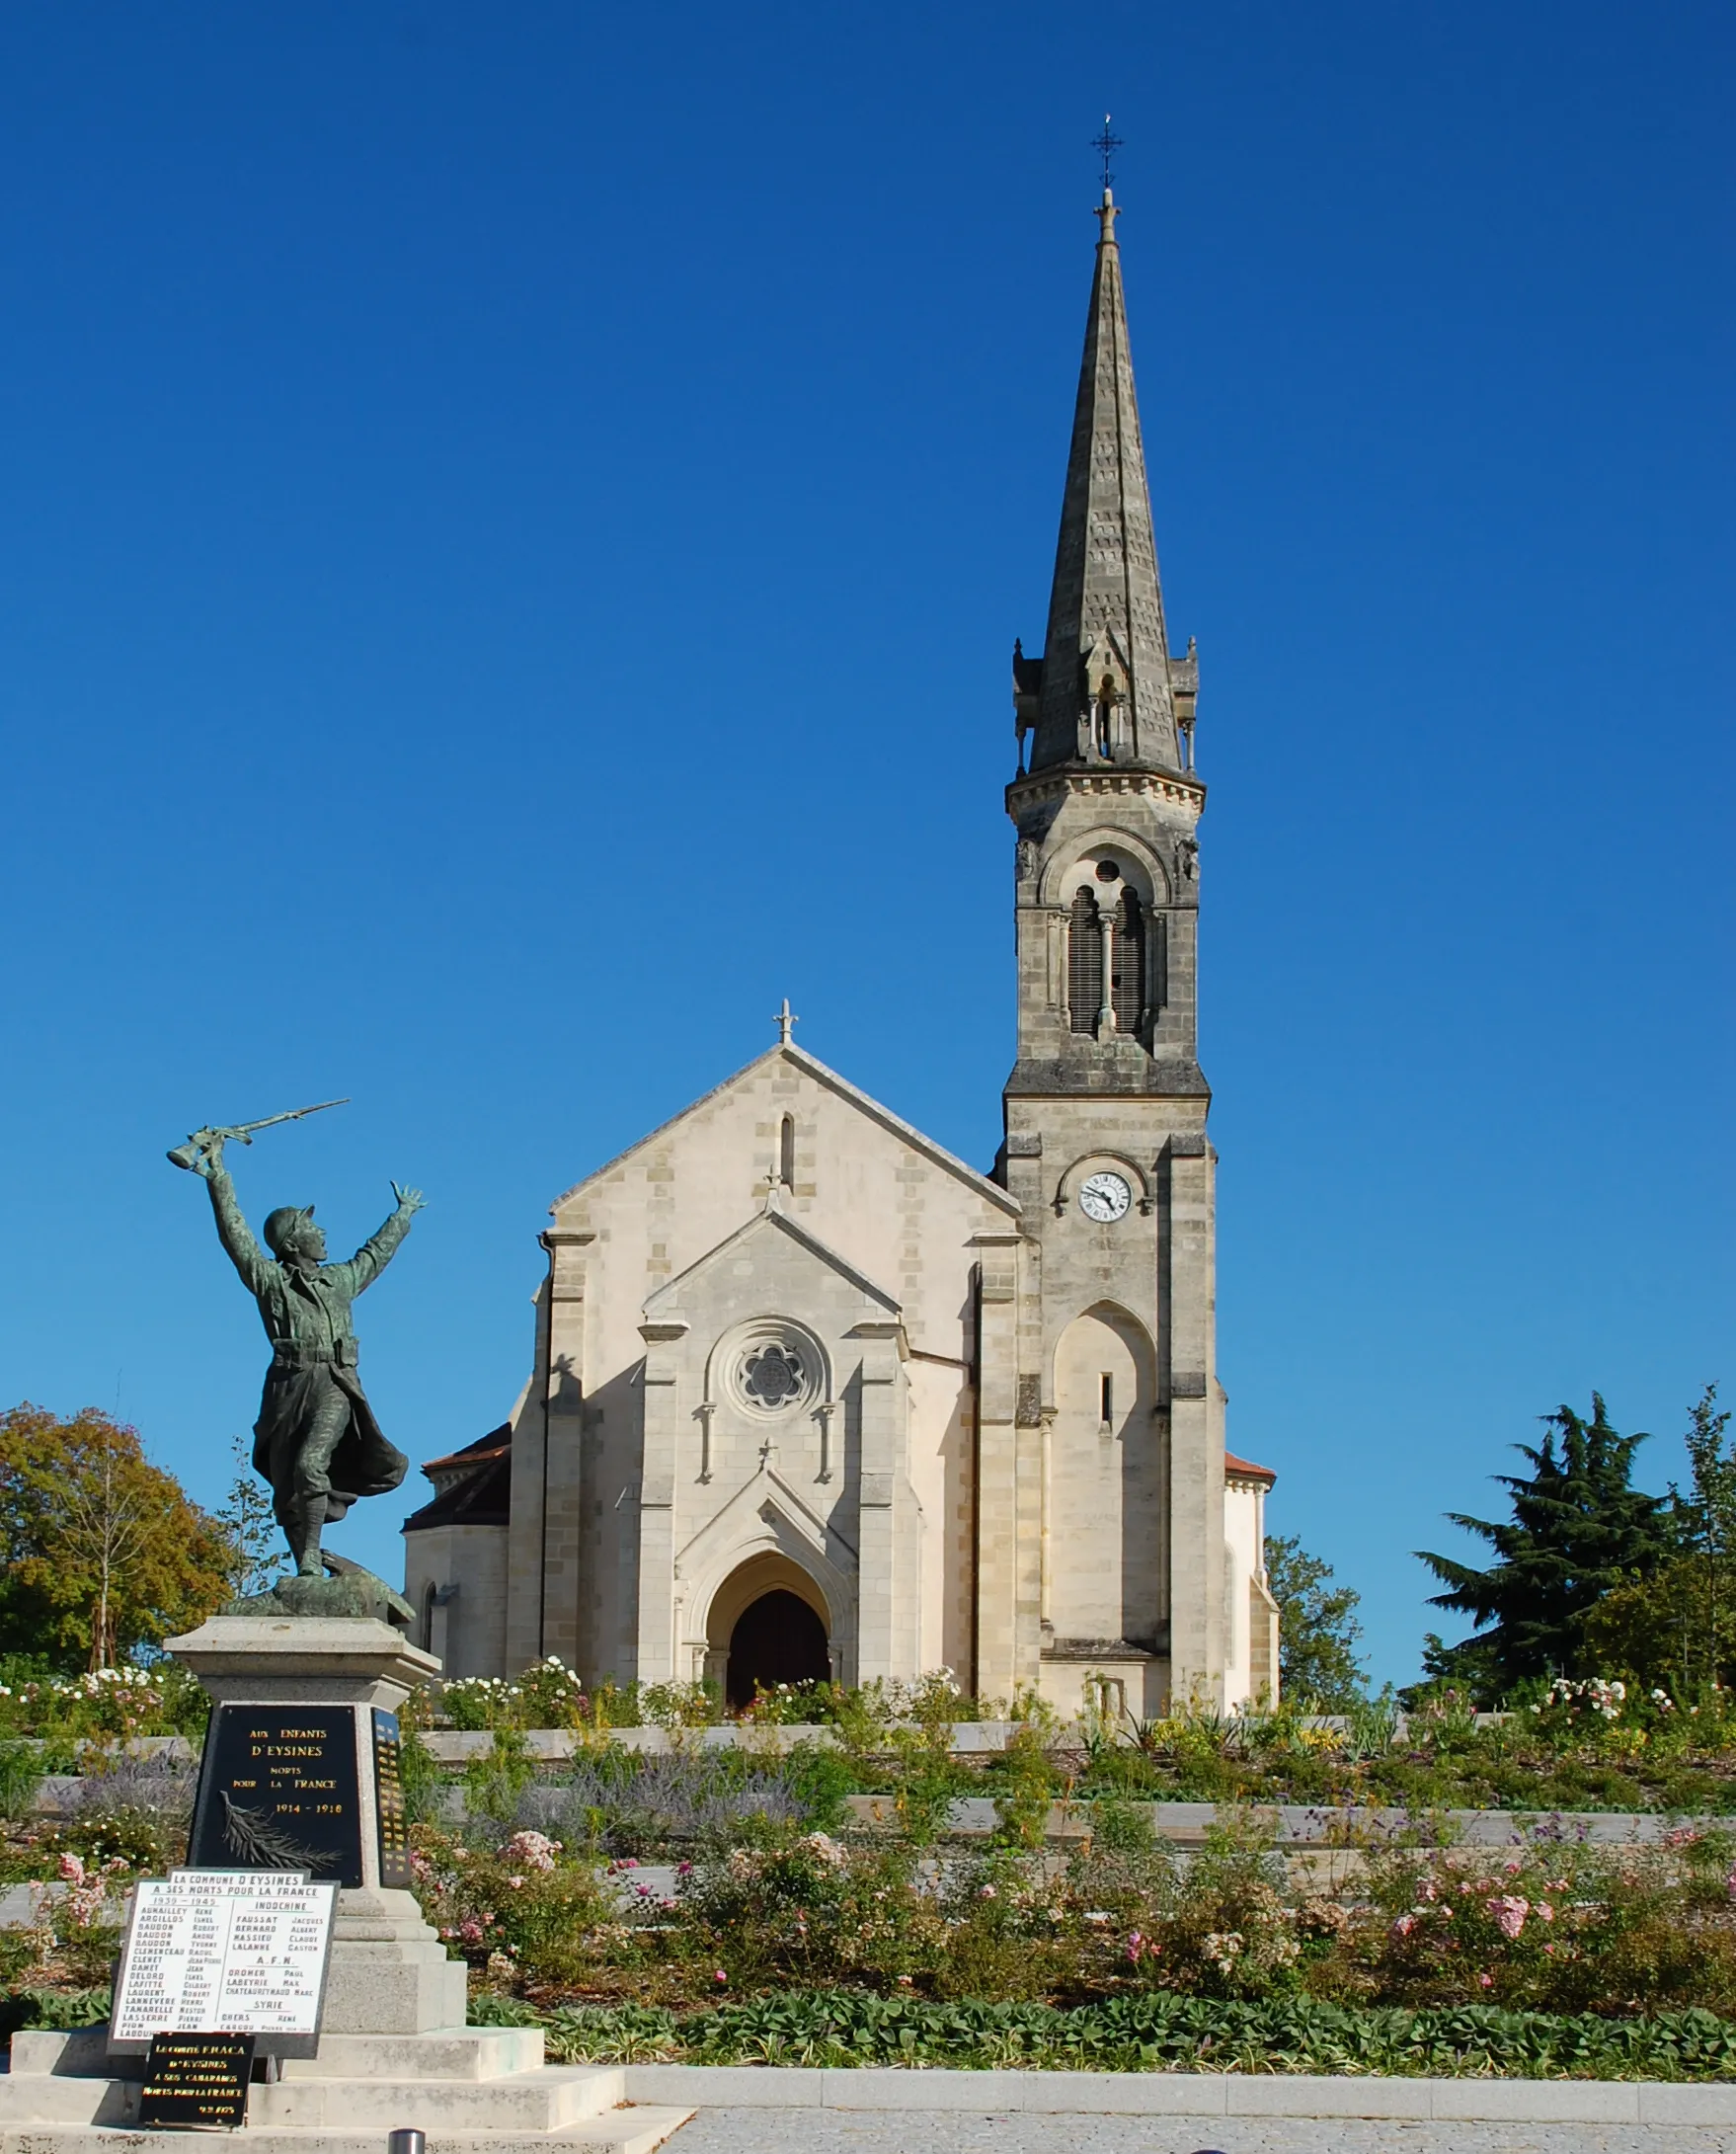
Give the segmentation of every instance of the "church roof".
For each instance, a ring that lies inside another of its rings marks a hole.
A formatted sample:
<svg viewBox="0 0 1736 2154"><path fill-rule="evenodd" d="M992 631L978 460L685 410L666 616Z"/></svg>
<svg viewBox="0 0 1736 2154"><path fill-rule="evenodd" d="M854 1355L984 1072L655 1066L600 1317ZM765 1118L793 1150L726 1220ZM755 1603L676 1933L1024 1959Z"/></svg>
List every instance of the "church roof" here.
<svg viewBox="0 0 1736 2154"><path fill-rule="evenodd" d="M1224 1467L1226 1477L1263 1482L1268 1488L1275 1484L1277 1476L1274 1470L1246 1461L1225 1452Z"/></svg>
<svg viewBox="0 0 1736 2154"><path fill-rule="evenodd" d="M1115 227L1118 210L1107 187L1098 213L1101 225L1076 400L1043 659L1015 655L1015 692L1036 723L1031 770L1079 761L1081 715L1108 678L1129 719L1129 748L1115 758L1173 771L1181 768L1175 696L1190 690L1195 663L1169 654Z"/></svg>
<svg viewBox="0 0 1736 2154"><path fill-rule="evenodd" d="M404 1521L403 1533L452 1525L505 1526L510 1517L512 1425L507 1423L455 1452L426 1464L422 1471L435 1483L435 1496Z"/></svg>
<svg viewBox="0 0 1736 2154"><path fill-rule="evenodd" d="M551 1213L570 1202L588 1186L613 1170L646 1146L656 1142L690 1115L769 1064L780 1059L851 1103L889 1132L1010 1216L1017 1218L1021 1207L1003 1188L956 1157L807 1052L790 1043L780 1043L736 1072L618 1154L591 1171L554 1201Z"/></svg>

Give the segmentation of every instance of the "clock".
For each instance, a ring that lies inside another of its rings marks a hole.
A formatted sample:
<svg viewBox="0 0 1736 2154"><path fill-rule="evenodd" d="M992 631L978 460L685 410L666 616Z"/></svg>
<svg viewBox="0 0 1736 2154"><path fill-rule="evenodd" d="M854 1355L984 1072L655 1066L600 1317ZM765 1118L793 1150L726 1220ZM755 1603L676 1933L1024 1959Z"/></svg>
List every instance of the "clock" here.
<svg viewBox="0 0 1736 2154"><path fill-rule="evenodd" d="M1107 1224L1120 1220L1129 1210L1132 1200L1132 1191L1126 1179L1114 1172L1102 1171L1088 1176L1079 1188L1078 1197L1080 1208L1087 1218L1098 1223Z"/></svg>

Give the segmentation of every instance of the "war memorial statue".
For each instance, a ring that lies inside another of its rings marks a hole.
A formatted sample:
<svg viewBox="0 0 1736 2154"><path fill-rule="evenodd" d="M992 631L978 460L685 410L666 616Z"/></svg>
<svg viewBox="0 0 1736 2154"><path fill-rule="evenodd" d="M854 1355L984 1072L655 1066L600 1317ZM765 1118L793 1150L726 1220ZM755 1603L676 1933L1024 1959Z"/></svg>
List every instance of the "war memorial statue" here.
<svg viewBox="0 0 1736 2154"><path fill-rule="evenodd" d="M221 1243L258 1306L272 1349L252 1452L252 1467L272 1486L275 1512L295 1564L295 1580L280 1580L272 1595L293 1613L364 1612L361 1603L402 1622L412 1613L394 1590L354 1564L321 1550L323 1528L343 1518L356 1499L393 1491L405 1478L409 1459L384 1437L359 1381L352 1304L388 1265L425 1201L421 1191L392 1182L396 1209L348 1261L328 1262L326 1241L311 1205L277 1207L263 1221L263 1251L241 1211L223 1154L226 1140L250 1141L254 1124L235 1129L202 1128L168 1157L205 1180ZM315 1108L271 1120L296 1119Z"/></svg>

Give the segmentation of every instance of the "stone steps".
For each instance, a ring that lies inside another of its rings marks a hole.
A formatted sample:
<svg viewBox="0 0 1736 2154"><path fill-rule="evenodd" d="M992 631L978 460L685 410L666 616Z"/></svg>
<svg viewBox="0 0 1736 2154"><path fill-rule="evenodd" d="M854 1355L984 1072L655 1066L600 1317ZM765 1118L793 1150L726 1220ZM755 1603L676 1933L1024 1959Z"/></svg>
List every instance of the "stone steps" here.
<svg viewBox="0 0 1736 2154"><path fill-rule="evenodd" d="M544 2040L541 2029L458 2027L414 2034L323 2034L316 2058L286 2060L281 2067L284 2080L405 2080L425 2077L438 2081L485 2082L537 2070L544 2062ZM100 2026L70 2032L21 2031L13 2036L10 2068L13 2078L139 2076L144 2058L114 2058L107 2053L107 2028Z"/></svg>
<svg viewBox="0 0 1736 2154"><path fill-rule="evenodd" d="M427 2133L432 2154L570 2146L646 2154L688 2118L692 2109L668 2104L624 2108L625 2075L618 2066L546 2066L541 2030L451 2028L413 2034L327 2034L314 2059L285 2061L281 2079L249 2089L247 2145L307 2153L311 2147L380 2154L385 2133L406 2126ZM136 2132L143 2059L108 2057L105 2028L70 2033L25 2032L15 2037L11 2072L0 2078L0 2154L60 2154L114 2142L106 2135L124 2128L129 2146L162 2140L185 2149L184 2134Z"/></svg>
<svg viewBox="0 0 1736 2154"><path fill-rule="evenodd" d="M374 2126L383 2131L409 2124L429 2132L476 2130L551 2133L614 2109L623 2098L620 2072L596 2067L548 2067L484 2081L414 2079L285 2079L274 2085L255 2084L250 2093L249 2123L309 2128Z"/></svg>
<svg viewBox="0 0 1736 2154"><path fill-rule="evenodd" d="M579 2154L650 2154L693 2115L692 2109L646 2106L621 2110L575 2123L556 2132L467 2131L426 2127L428 2154L554 2154L554 2150L573 2148ZM251 2122L237 2138L248 2154L384 2154L381 2130L335 2130L329 2127L255 2126ZM0 2123L0 2154L117 2154L115 2129L82 2124L47 2122ZM125 2132L125 2154L187 2154L189 2134L183 2131L131 2131Z"/></svg>

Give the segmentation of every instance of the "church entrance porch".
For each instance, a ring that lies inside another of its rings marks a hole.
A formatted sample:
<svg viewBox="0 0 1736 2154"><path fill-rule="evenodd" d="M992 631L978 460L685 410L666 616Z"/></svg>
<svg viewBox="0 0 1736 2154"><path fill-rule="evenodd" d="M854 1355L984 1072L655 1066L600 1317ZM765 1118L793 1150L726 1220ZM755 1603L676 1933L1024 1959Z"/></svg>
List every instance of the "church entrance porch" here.
<svg viewBox="0 0 1736 2154"><path fill-rule="evenodd" d="M771 1691L781 1684L796 1685L829 1680L830 1666L826 1628L812 1608L795 1594L780 1588L761 1595L743 1612L731 1634L726 1678L726 1694L729 1707L739 1710L750 1704L757 1690Z"/></svg>
<svg viewBox="0 0 1736 2154"><path fill-rule="evenodd" d="M706 1614L705 1675L723 1688L730 1707L739 1709L750 1703L756 1689L831 1679L837 1672L832 1659L832 1619L826 1595L806 1569L782 1551L763 1551L739 1563L718 1585Z"/></svg>

